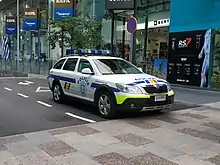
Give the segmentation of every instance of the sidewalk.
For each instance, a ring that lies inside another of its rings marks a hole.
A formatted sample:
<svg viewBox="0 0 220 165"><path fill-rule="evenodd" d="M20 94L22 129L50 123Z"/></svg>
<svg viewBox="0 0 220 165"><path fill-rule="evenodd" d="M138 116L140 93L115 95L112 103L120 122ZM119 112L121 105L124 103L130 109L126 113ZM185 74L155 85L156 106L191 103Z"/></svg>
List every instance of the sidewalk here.
<svg viewBox="0 0 220 165"><path fill-rule="evenodd" d="M0 138L0 165L77 165L179 165L220 165L220 111L214 109L202 108L190 109L166 114L134 119L115 120L58 129L31 133L8 137Z"/></svg>

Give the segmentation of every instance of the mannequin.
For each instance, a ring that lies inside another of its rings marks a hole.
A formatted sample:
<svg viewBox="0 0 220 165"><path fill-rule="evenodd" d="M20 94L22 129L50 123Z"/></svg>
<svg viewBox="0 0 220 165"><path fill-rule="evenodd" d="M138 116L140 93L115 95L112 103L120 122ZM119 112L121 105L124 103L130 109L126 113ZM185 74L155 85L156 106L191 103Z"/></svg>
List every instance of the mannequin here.
<svg viewBox="0 0 220 165"><path fill-rule="evenodd" d="M211 29L209 30L207 30L204 37L204 44L200 53L198 57L200 60L203 56L204 54L203 66L202 64L201 78L201 82L200 87L205 87L207 82L207 78L206 76L208 75L209 65L210 52L211 40Z"/></svg>

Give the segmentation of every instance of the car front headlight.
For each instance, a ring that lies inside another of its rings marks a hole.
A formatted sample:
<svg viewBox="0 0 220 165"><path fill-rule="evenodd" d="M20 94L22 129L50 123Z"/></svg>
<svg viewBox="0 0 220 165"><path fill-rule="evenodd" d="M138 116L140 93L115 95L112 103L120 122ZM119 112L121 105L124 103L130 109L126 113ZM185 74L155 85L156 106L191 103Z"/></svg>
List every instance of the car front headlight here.
<svg viewBox="0 0 220 165"><path fill-rule="evenodd" d="M171 87L170 83L167 82L167 87L168 91L171 91L172 90Z"/></svg>
<svg viewBox="0 0 220 165"><path fill-rule="evenodd" d="M116 83L116 87L122 92L129 93L137 94L141 94L142 93L141 89L137 86L129 86L124 84L120 84Z"/></svg>

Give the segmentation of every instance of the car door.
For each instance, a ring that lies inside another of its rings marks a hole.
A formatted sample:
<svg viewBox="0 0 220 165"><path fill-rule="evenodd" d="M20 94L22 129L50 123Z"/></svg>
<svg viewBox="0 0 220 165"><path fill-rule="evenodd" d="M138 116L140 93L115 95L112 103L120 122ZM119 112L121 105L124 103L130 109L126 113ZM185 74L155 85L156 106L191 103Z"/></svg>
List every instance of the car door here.
<svg viewBox="0 0 220 165"><path fill-rule="evenodd" d="M86 59L80 59L79 63L78 64L76 75L76 91L79 98L90 101L93 101L94 91L93 87L92 89L91 86L92 82L94 82L94 76L96 75L90 74L83 74L82 71L83 69L88 68L94 73L94 70L90 62Z"/></svg>
<svg viewBox="0 0 220 165"><path fill-rule="evenodd" d="M63 82L62 84L63 90L66 95L74 96L76 92L75 89L76 91L76 71L75 71L78 60L78 58L68 58L63 67L63 71L62 71L65 76L64 80L63 78Z"/></svg>
<svg viewBox="0 0 220 165"><path fill-rule="evenodd" d="M56 63L50 71L49 74L48 78L49 80L50 85L52 88L52 83L54 79L59 79L59 81L62 76L62 68L66 60L66 58L63 59L61 59L58 61ZM62 84L62 81L61 82Z"/></svg>

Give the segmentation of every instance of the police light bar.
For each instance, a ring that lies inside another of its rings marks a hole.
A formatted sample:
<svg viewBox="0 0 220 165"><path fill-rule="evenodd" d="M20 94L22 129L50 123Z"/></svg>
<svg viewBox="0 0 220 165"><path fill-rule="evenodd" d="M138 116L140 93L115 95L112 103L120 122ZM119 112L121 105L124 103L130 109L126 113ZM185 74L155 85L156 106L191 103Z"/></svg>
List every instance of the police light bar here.
<svg viewBox="0 0 220 165"><path fill-rule="evenodd" d="M100 50L92 49L79 49L78 52L79 55L111 55L111 51L110 50L106 50L98 49Z"/></svg>

